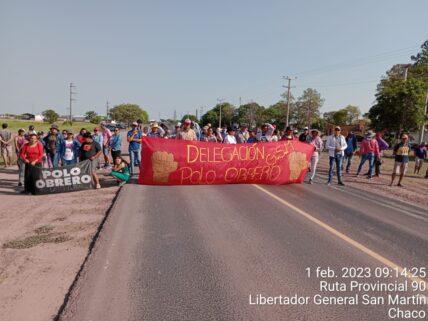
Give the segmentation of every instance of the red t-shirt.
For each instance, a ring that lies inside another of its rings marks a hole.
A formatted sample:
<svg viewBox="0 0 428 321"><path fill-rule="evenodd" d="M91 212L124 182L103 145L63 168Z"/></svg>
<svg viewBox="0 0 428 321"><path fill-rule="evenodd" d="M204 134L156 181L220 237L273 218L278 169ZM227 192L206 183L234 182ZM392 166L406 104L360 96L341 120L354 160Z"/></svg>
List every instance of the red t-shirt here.
<svg viewBox="0 0 428 321"><path fill-rule="evenodd" d="M31 162L36 161L36 163L42 163L43 155L44 155L43 150L43 145L38 141L36 145L30 147L29 143L27 143L22 147L21 154L21 158L25 161Z"/></svg>

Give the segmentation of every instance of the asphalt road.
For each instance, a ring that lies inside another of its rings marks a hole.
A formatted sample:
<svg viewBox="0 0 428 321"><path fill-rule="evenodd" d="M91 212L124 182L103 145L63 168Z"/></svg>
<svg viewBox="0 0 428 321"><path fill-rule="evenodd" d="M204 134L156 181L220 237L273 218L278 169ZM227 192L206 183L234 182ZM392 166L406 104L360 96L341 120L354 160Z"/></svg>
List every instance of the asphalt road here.
<svg viewBox="0 0 428 321"><path fill-rule="evenodd" d="M265 186L241 185L164 187L131 185L124 187L106 223L95 248L70 298L60 320L196 320L317 320L339 321L367 320L372 321L392 320L387 316L389 305L315 305L312 300L315 294L337 297L354 295L356 292L321 291L320 282L351 281L342 277L342 267L368 267L373 274L377 267L428 267L428 211L402 203L375 197L347 187L327 186L319 184L311 185ZM295 305L254 305L249 302L259 294L266 296L309 296L309 304ZM364 283L413 281L408 277L377 278L373 276L361 279L352 279ZM317 267L334 270L339 278L321 279L313 276ZM401 306L406 309L427 311L426 306ZM374 296L387 298L385 292L366 292ZM411 291L397 293L403 296L412 295ZM311 268L311 278L307 274L307 268Z"/></svg>

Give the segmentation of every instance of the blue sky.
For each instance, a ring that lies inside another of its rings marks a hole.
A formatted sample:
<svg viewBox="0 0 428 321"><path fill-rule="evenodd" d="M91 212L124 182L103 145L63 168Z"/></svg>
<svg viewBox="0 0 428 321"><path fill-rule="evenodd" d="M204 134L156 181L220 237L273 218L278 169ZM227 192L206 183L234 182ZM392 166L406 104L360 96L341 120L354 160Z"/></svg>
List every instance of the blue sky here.
<svg viewBox="0 0 428 321"><path fill-rule="evenodd" d="M267 106L279 100L285 83L283 76L297 76L292 93L297 98L307 86L317 89L326 100L322 111L336 110L350 104L358 105L365 112L373 104L376 85L382 75L395 63L406 63L428 37L427 11L428 1L369 0L349 1L340 0L264 1L221 0L213 1L196 0L120 1L95 0L53 1L24 1L0 0L0 113L40 112L51 107L61 114L67 114L69 82L75 82L77 94L73 114L80 115L89 110L105 113L106 100L112 105L127 102L136 103L148 111L151 118L172 117L175 109L178 116L204 107L204 112L213 107L220 98L237 105L241 96L242 103L254 101Z"/></svg>

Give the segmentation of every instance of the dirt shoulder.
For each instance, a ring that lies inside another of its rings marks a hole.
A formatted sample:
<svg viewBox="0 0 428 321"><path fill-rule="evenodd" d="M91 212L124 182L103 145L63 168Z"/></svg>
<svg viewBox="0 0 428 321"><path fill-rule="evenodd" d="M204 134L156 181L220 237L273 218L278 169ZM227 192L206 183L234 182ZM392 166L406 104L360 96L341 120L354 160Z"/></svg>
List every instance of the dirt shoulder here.
<svg viewBox="0 0 428 321"><path fill-rule="evenodd" d="M409 161L408 171L402 183L405 187L397 187L398 177L395 179L394 186L389 187L394 162L394 158L384 158L384 163L381 167L381 175L370 180L363 175L356 177L356 173L360 160L360 156L353 156L350 174L344 173L344 183L348 186L362 190L368 193L399 200L413 204L424 208L428 208L428 180L424 176L428 166L428 162L424 163L419 175L413 174L414 166L414 161ZM329 158L327 153L322 153L316 174L320 174L323 179L316 179L317 183L326 183L329 168L328 163ZM361 174L368 172L368 162L366 162L362 169Z"/></svg>
<svg viewBox="0 0 428 321"><path fill-rule="evenodd" d="M44 321L52 319L58 311L68 290L81 266L88 252L89 245L105 216L118 190L114 180L105 175L100 171L102 189L58 194L35 196L20 195L17 185L17 167L0 169L0 315L2 320L27 321Z"/></svg>

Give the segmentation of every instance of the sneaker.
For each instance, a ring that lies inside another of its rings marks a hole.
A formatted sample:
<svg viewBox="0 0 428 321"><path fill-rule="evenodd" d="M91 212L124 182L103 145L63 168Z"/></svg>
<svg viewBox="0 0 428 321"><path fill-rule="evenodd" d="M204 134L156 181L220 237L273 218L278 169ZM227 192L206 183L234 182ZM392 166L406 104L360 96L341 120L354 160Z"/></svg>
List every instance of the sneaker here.
<svg viewBox="0 0 428 321"><path fill-rule="evenodd" d="M119 183L118 186L121 187L125 185L126 183L126 181L123 181Z"/></svg>
<svg viewBox="0 0 428 321"><path fill-rule="evenodd" d="M399 183L399 184L396 185L399 187L405 187L403 185Z"/></svg>
<svg viewBox="0 0 428 321"><path fill-rule="evenodd" d="M337 183L339 184L337 185L345 186L345 184L341 181Z"/></svg>
<svg viewBox="0 0 428 321"><path fill-rule="evenodd" d="M99 185L98 183L96 186L96 189L100 189L101 187L100 183Z"/></svg>
<svg viewBox="0 0 428 321"><path fill-rule="evenodd" d="M23 185L20 181L18 184L19 187L23 186Z"/></svg>
<svg viewBox="0 0 428 321"><path fill-rule="evenodd" d="M366 176L368 177L366 178L371 180L373 177L371 176Z"/></svg>
<svg viewBox="0 0 428 321"><path fill-rule="evenodd" d="M331 186L331 182L329 182L331 181L327 182L326 186L327 184L327 186Z"/></svg>
<svg viewBox="0 0 428 321"><path fill-rule="evenodd" d="M308 183L311 184L313 184L313 180L311 179L309 179Z"/></svg>

